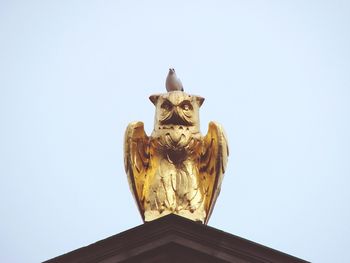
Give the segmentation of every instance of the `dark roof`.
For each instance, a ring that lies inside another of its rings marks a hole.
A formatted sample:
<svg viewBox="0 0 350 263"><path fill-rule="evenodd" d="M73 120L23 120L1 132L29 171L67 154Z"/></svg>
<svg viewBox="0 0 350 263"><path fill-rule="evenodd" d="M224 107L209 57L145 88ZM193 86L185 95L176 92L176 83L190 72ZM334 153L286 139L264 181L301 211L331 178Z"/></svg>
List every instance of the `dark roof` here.
<svg viewBox="0 0 350 263"><path fill-rule="evenodd" d="M306 261L225 232L219 230L175 215L168 215L157 220L147 223L68 253L44 262L47 263L91 263L101 262L106 263L133 262L156 263L164 262L168 263L177 262L189 262L193 263L202 262L210 262L221 263L225 262L246 263L274 263L278 262L289 263L301 263Z"/></svg>

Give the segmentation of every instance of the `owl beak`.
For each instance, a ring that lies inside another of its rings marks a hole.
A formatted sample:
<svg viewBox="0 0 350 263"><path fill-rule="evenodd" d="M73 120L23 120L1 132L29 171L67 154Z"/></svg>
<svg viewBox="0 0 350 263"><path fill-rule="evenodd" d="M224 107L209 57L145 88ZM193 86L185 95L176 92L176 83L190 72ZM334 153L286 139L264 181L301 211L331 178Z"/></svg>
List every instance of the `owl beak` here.
<svg viewBox="0 0 350 263"><path fill-rule="evenodd" d="M170 118L164 120L160 122L163 125L178 125L187 126L191 126L194 125L190 122L182 118L179 114L176 108L172 113Z"/></svg>

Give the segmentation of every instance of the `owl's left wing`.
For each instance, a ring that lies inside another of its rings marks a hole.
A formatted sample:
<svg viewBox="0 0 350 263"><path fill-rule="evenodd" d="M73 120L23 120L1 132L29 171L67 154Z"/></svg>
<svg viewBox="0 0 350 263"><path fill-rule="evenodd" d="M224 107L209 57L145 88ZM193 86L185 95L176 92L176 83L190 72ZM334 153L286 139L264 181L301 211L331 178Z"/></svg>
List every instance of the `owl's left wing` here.
<svg viewBox="0 0 350 263"><path fill-rule="evenodd" d="M129 124L127 128L125 133L124 144L124 160L125 170L127 174L128 178L129 185L139 209L141 216L144 218L142 201L143 197L143 189L146 178L146 172L148 167L149 161L149 138L146 134L144 130L144 124L141 122L134 122Z"/></svg>
<svg viewBox="0 0 350 263"><path fill-rule="evenodd" d="M200 173L206 197L205 200L205 209L207 214L206 218L205 223L207 223L211 214L217 198L220 192L221 184L225 171L228 157L229 153L227 140L224 132L222 126L214 122L210 122L207 135L203 139L203 150L200 161Z"/></svg>

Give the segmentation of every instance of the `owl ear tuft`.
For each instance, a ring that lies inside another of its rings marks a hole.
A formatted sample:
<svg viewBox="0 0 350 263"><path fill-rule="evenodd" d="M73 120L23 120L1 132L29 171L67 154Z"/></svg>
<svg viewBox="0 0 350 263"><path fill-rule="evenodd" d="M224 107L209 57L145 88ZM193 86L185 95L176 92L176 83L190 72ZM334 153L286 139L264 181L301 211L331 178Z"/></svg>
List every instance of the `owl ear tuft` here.
<svg viewBox="0 0 350 263"><path fill-rule="evenodd" d="M149 98L151 102L152 102L155 106L158 100L160 95L151 95Z"/></svg>
<svg viewBox="0 0 350 263"><path fill-rule="evenodd" d="M201 107L205 99L205 98L198 96L196 96L197 101L199 105L199 107Z"/></svg>

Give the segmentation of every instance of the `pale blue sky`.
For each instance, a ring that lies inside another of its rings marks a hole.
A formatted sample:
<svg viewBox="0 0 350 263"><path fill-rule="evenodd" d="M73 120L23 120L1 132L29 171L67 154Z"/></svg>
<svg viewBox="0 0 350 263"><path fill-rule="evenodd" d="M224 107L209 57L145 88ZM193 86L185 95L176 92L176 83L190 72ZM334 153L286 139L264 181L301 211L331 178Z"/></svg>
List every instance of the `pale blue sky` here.
<svg viewBox="0 0 350 263"><path fill-rule="evenodd" d="M153 126L154 107L148 100L149 95L165 91L164 82L169 66L175 68L188 93L197 94L207 98L201 109L202 132L206 133L209 120L216 120L224 126L229 140L231 153L222 191L208 225L313 262L350 262L349 248L350 244L350 161L350 1L342 1L129 1L2 1L0 5L0 257L1 262L38 262L54 257L136 226L142 223L128 186L123 166L123 135L128 122L142 120L149 135Z"/></svg>

